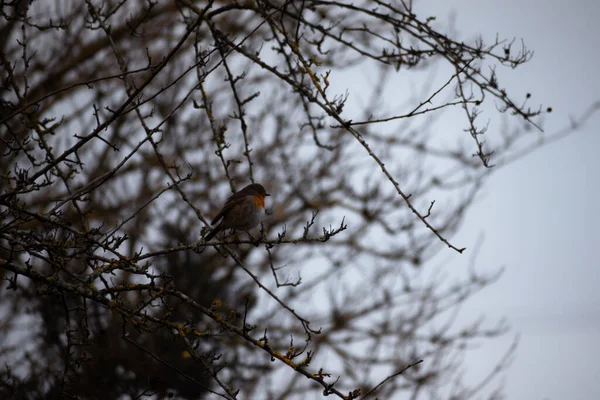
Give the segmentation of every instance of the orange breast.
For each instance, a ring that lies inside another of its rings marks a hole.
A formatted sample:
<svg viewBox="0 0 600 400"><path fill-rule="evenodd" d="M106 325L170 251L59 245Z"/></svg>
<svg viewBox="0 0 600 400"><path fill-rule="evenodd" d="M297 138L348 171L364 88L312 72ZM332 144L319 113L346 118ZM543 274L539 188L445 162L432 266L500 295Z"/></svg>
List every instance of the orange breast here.
<svg viewBox="0 0 600 400"><path fill-rule="evenodd" d="M253 202L255 206L259 208L264 209L265 205L265 197L263 196L253 196Z"/></svg>

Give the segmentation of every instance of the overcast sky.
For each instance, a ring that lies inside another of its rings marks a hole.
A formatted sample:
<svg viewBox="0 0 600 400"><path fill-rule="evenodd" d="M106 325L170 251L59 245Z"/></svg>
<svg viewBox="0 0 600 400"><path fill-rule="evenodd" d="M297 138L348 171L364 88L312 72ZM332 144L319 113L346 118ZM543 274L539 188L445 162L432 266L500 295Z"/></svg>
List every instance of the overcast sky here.
<svg viewBox="0 0 600 400"><path fill-rule="evenodd" d="M487 183L480 200L467 216L466 222L454 241L469 246L474 244L479 233L485 232L485 241L476 264L485 267L506 266L506 272L500 281L472 299L464 310L466 314L484 314L492 320L505 316L515 331L520 333L520 342L515 359L505 378L507 399L564 399L577 400L600 399L600 266L598 261L600 218L597 211L600 200L600 113L578 132L560 142L548 145L522 160L497 171ZM598 66L600 47L600 1L514 0L493 1L461 0L450 1L416 0L417 15L430 14L441 20L455 12L457 28L465 39L480 34L492 40L497 32L502 37L522 38L536 54L530 63L506 75L508 87L522 86L533 93L536 101L553 107L554 112L546 119L546 130L550 132L566 125L570 116L580 115L587 106L600 99L600 80ZM476 352L465 367L471 371L486 366L510 344L511 337ZM456 269L467 263L464 257L450 255Z"/></svg>

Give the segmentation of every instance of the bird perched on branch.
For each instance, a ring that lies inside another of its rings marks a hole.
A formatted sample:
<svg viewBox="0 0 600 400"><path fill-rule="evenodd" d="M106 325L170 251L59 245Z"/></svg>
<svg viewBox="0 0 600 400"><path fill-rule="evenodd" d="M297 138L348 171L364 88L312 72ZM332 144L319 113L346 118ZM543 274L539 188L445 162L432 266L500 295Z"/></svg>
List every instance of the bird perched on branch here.
<svg viewBox="0 0 600 400"><path fill-rule="evenodd" d="M229 229L248 231L256 226L263 220L265 212L265 197L269 195L261 184L254 183L247 186L230 196L222 208L210 224L213 225L220 220L219 224L215 227L206 235L205 240L209 242L218 232Z"/></svg>

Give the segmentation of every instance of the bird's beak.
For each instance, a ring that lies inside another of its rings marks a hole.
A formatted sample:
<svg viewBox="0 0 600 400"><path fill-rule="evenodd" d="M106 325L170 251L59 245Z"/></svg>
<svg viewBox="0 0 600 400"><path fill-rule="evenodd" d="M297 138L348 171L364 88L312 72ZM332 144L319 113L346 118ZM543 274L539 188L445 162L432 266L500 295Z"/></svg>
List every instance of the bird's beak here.
<svg viewBox="0 0 600 400"><path fill-rule="evenodd" d="M266 192L265 196L271 196L271 194L267 193Z"/></svg>

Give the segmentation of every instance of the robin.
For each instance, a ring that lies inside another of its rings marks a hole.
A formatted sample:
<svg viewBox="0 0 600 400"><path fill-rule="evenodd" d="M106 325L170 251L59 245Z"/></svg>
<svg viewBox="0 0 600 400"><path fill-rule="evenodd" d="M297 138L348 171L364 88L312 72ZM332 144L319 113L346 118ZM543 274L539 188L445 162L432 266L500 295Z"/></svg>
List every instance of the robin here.
<svg viewBox="0 0 600 400"><path fill-rule="evenodd" d="M262 221L265 211L265 197L271 195L267 193L262 185L254 183L247 186L230 196L222 208L210 224L213 225L220 220L220 223L215 227L206 235L205 240L209 241L219 232L227 229L242 230L247 231L255 227Z"/></svg>

